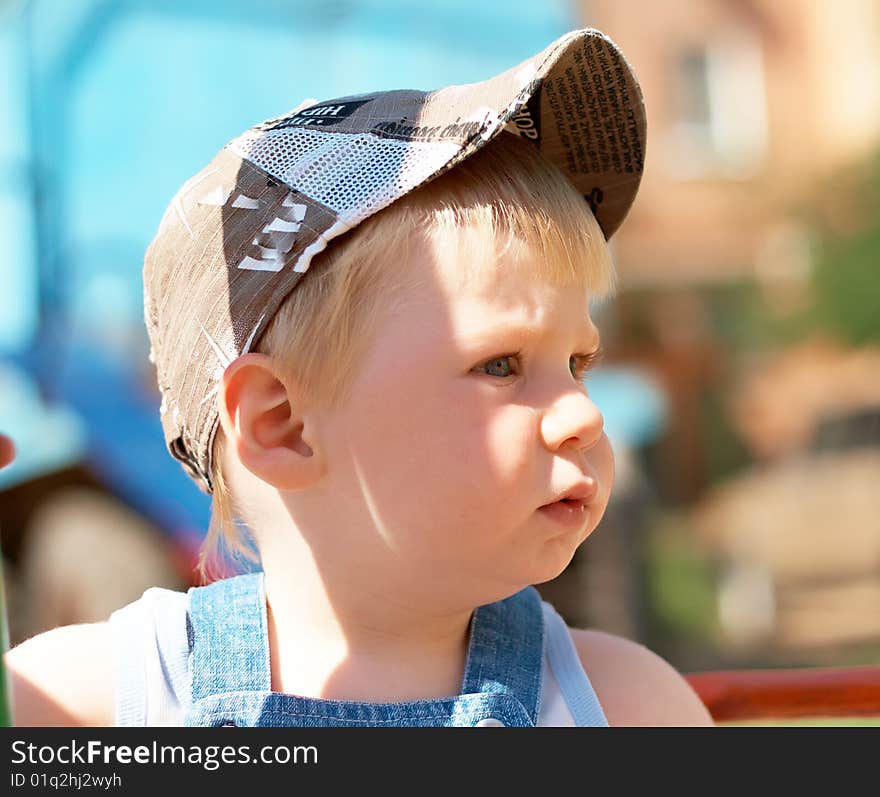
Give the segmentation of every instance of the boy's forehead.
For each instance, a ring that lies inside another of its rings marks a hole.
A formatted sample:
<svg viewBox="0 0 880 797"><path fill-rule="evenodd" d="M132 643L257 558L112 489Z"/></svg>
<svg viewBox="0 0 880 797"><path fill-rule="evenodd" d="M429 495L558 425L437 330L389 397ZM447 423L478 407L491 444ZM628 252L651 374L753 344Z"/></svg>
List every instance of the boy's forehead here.
<svg viewBox="0 0 880 797"><path fill-rule="evenodd" d="M560 284L549 279L536 259L539 255L526 246L501 253L490 253L470 240L472 245L446 249L436 257L434 273L436 285L423 292L423 299L433 306L429 311L430 317L442 317L453 339L473 341L489 340L508 332L540 333L554 327L573 326L584 342L598 342L598 332L589 313L590 297L585 285Z"/></svg>

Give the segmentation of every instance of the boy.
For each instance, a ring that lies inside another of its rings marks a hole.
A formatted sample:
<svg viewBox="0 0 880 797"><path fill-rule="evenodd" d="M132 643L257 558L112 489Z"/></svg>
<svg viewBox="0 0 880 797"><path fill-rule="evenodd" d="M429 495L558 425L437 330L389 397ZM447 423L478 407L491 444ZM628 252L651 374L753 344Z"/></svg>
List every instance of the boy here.
<svg viewBox="0 0 880 797"><path fill-rule="evenodd" d="M214 495L215 517L201 564L204 576L220 542L262 569L182 593L153 589L103 623L58 629L25 642L9 654L17 723L245 725L465 725L710 724L708 713L680 675L643 647L600 632L569 630L531 586L558 576L603 515L613 481L613 458L598 412L582 382L599 352L599 334L589 315L590 300L611 292L613 272L605 240L617 229L634 198L644 162L644 113L635 77L614 44L598 31L575 31L512 70L482 83L430 92L384 92L303 105L236 138L175 196L146 255L144 275L146 320L163 398L161 414L169 449L203 490ZM54 663L64 650L66 679Z"/></svg>

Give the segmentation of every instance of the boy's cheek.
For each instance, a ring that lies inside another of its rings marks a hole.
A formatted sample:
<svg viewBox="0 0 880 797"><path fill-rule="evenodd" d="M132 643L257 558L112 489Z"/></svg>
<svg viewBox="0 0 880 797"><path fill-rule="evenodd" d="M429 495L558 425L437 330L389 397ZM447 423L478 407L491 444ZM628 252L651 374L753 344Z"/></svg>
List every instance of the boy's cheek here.
<svg viewBox="0 0 880 797"><path fill-rule="evenodd" d="M595 472L598 478L601 492L607 500L613 488L615 476L615 462L613 450L607 435L603 433L602 438L589 453L588 462Z"/></svg>

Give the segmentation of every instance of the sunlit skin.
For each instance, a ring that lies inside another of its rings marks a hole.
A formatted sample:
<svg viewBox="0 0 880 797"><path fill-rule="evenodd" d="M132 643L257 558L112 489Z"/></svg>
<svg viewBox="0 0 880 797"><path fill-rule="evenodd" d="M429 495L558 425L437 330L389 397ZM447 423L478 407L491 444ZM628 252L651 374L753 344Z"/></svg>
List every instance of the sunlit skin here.
<svg viewBox="0 0 880 797"><path fill-rule="evenodd" d="M235 437L248 504L254 514L266 578L274 689L324 697L376 700L377 684L389 684L386 700L458 693L471 610L557 576L602 518L613 482L613 457L600 414L581 379L582 356L596 351L599 341L585 289L542 284L533 277L528 250L508 252L471 280L463 280L458 260L476 250L473 231L463 230L456 245L413 252L426 278L399 311L384 318L372 346L357 365L350 400L337 410L298 404L293 386L279 384L265 355L248 354L231 366L224 378L224 430ZM564 527L551 521L538 509L577 482L594 484L598 491L579 528Z"/></svg>

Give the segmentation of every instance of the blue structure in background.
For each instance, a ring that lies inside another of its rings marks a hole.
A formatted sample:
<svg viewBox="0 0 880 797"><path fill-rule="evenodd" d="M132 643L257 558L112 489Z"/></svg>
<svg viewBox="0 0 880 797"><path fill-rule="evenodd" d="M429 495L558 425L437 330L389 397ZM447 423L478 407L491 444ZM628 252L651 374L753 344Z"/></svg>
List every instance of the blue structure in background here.
<svg viewBox="0 0 880 797"><path fill-rule="evenodd" d="M208 526L210 503L165 451L142 313L141 257L172 194L217 150L244 129L312 97L321 99L378 88L429 88L483 79L524 59L579 22L566 0L533 2L441 0L431 3L385 0L21 0L0 11L0 235L7 258L0 263L0 389L15 384L0 403L0 428L11 431L19 448L19 461L0 475L0 489L82 459L117 496L190 546ZM651 392L644 383L606 381L602 370L592 376L611 436L631 444L651 438L663 423L663 404L640 401ZM615 419L613 407L629 407Z"/></svg>

